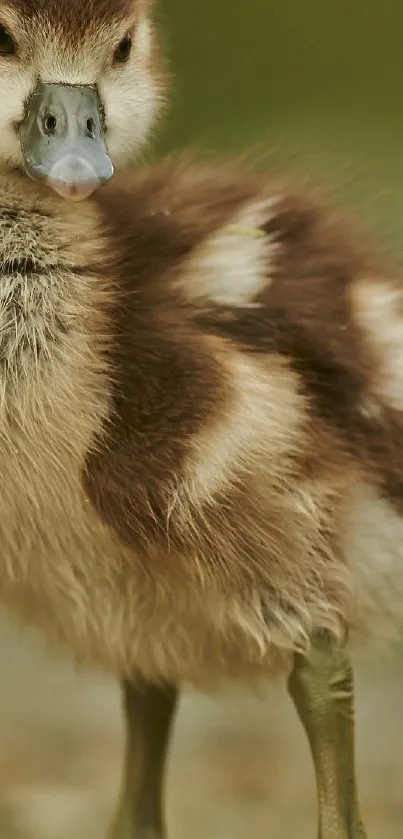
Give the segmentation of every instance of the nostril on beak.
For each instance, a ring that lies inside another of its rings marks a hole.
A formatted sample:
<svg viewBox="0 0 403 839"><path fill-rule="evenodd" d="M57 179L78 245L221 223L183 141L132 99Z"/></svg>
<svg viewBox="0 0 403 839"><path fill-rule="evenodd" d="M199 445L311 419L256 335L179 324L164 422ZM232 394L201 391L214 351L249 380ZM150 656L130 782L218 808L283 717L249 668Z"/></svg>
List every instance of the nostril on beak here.
<svg viewBox="0 0 403 839"><path fill-rule="evenodd" d="M94 139L96 134L96 130L95 121L93 118L88 118L86 121L86 126L85 133L89 138Z"/></svg>
<svg viewBox="0 0 403 839"><path fill-rule="evenodd" d="M58 124L57 119L55 115L47 112L43 119L43 125L44 133L49 136L54 136L56 133Z"/></svg>

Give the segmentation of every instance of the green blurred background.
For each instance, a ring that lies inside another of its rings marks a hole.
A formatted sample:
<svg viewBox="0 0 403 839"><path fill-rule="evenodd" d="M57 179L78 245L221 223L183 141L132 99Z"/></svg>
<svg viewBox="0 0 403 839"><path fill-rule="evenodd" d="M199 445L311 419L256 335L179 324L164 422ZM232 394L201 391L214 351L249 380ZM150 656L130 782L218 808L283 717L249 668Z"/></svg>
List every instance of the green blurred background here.
<svg viewBox="0 0 403 839"><path fill-rule="evenodd" d="M334 188L341 198L359 205L364 218L376 227L380 237L400 255L403 226L402 0L197 0L162 0L158 13L174 78L174 100L153 150L159 154L189 145L204 152L241 151L250 146L266 165L306 174ZM0 839L103 839L117 790L123 736L117 687L109 680L94 674L76 674L68 661L48 657L39 639L18 636L5 624L0 631L1 690L0 695ZM312 839L316 834L313 772L305 739L284 690L273 687L263 703L234 696L218 701L189 697L180 708L167 791L171 839L248 839L253 836L271 839ZM371 839L401 839L403 820L403 664L371 662L358 668L358 759L363 803Z"/></svg>
<svg viewBox="0 0 403 839"><path fill-rule="evenodd" d="M308 173L341 191L350 200L364 206L367 220L378 227L388 243L398 247L402 227L403 149L402 87L403 69L402 43L403 5L399 0L237 0L165 0L159 7L157 16L165 33L166 49L174 76L173 105L164 123L157 148L158 152L189 146L210 151L241 151L250 146L266 158L267 165Z"/></svg>

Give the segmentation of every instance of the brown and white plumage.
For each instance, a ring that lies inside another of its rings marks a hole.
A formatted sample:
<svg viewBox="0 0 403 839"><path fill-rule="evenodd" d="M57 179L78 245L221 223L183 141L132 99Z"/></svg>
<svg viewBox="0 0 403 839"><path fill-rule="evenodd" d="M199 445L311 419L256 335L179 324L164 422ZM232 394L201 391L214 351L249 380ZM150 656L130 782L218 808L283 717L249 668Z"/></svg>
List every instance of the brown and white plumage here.
<svg viewBox="0 0 403 839"><path fill-rule="evenodd" d="M313 629L326 627L341 636L345 620L354 622L356 598L363 609L363 630L371 632L372 600L382 596L382 582L399 567L399 547L385 549L382 563L366 554L365 562L372 572L367 581L359 560L354 532L346 539L354 511L361 521L364 497L399 526L399 414L394 405L395 378L377 374L384 304L396 336L400 321L397 287L377 275L322 209L303 197L271 194L269 180L237 171L195 168L174 160L112 185L77 210L17 178L2 178L2 362L1 393L4 531L1 542L9 573L3 580L7 601L51 629L83 659L104 665L126 678L135 671L152 680L187 679L200 683L210 669L226 672L226 659L259 673L274 646L286 651L305 648ZM397 629L385 614L385 635ZM258 228L247 227L251 216L259 220ZM372 287L376 296L371 314L369 299ZM7 207L6 188L14 188Z"/></svg>
<svg viewBox="0 0 403 839"><path fill-rule="evenodd" d="M30 27L38 29L37 49L21 53L20 67L0 58L0 86L11 83L13 93L0 111L2 173L0 177L0 488L1 600L23 622L41 627L51 641L67 647L80 662L101 666L127 682L149 685L146 701L160 703L164 686L189 682L205 690L233 677L250 684L277 668L291 671L295 653L310 657L312 639L325 632L335 647L346 640L394 641L403 628L402 513L402 370L403 325L402 288L391 273L309 196L292 194L265 176L251 174L235 166L202 167L174 158L134 175L122 174L83 205L68 204L22 174L14 124L21 120L25 97L39 71L52 81L100 85L112 157L118 166L132 154L127 131L137 119L142 139L160 93L151 51L151 28L142 3L120 2L114 12L106 1L56 5L47 0L18 0L12 7L0 5L0 20L26 37ZM118 70L105 69L106 47L121 37L132 19L139 26L138 61ZM160 832L159 817L141 814L148 790L138 781L137 837ZM165 740L173 700L170 694L161 741ZM345 838L342 826L337 833L322 832L322 839ZM358 817L351 838L364 836Z"/></svg>

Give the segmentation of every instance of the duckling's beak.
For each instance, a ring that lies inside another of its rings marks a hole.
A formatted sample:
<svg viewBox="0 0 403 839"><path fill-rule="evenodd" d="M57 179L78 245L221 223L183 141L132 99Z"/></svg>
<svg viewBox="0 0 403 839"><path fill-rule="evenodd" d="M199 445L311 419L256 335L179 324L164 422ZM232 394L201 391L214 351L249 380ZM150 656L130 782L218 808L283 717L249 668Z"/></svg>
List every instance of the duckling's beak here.
<svg viewBox="0 0 403 839"><path fill-rule="evenodd" d="M34 179L44 181L60 195L64 198L75 201L83 200L88 197L102 184L106 183L113 176L113 167L105 141L101 101L96 87L73 85L39 83L28 105L27 113L20 129L20 140L27 173Z"/></svg>

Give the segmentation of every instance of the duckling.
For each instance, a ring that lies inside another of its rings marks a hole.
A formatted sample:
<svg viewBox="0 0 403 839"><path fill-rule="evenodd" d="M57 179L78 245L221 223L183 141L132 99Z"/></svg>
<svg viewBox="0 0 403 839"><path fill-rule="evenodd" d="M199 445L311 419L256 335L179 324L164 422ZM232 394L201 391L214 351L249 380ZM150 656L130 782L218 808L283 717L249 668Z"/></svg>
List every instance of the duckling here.
<svg viewBox="0 0 403 839"><path fill-rule="evenodd" d="M310 743L317 778L319 839L365 839L355 780L351 646L399 639L403 623L403 462L403 295L395 273L313 197L233 164L199 165L174 157L132 174L118 172L135 156L153 126L165 94L148 2L136 0L0 0L0 486L1 602L21 625L40 628L50 643L68 650L80 664L103 668L122 682L128 734L122 795L110 836L114 839L161 839L165 834L162 798L166 756L181 687L189 684L202 691L236 680L253 688L274 672L283 673Z"/></svg>

